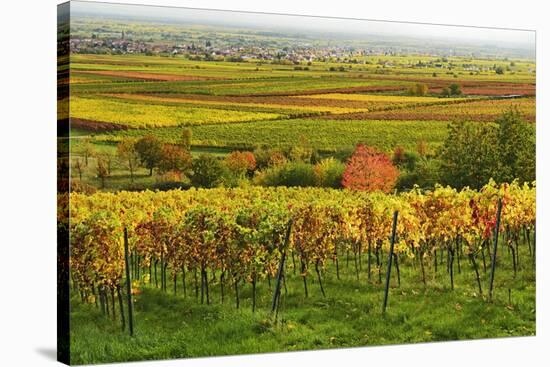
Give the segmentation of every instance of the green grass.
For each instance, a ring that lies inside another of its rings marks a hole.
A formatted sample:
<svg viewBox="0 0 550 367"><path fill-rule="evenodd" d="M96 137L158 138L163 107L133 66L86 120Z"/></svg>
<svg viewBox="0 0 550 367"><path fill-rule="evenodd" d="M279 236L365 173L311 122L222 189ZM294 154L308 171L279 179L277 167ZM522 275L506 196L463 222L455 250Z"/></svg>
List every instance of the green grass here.
<svg viewBox="0 0 550 367"><path fill-rule="evenodd" d="M265 279L258 284L257 311L251 312L251 285L240 283L241 307L236 310L232 287L226 283L226 299L221 305L219 281L210 282L211 305L202 304L195 298L191 273L187 277L187 297L183 296L180 275L177 295L173 293L172 282L168 281L168 293L163 293L152 285L142 285L142 293L135 298L135 317L136 331L133 339L120 329L120 322L103 316L93 304L83 304L73 294L71 316L71 362L77 364L117 362L132 360L177 358L348 347L531 335L535 335L535 276L526 247L522 244L521 252L522 268L514 280L507 249L501 246L495 280L495 291L492 303L478 294L473 271L466 258L462 258L461 273L455 275L455 289L451 290L444 264L438 267L438 274L434 278L431 266L427 266L428 284L423 287L419 267L401 260L401 286L397 285L395 268L392 272L392 284L387 312L382 315L383 285L377 283L377 275L374 271L372 281L367 282L366 259L364 255L360 281L356 280L352 260L347 267L345 257L340 258L341 280L336 279L334 265L329 265L323 279L327 297L323 298L313 272L308 278L309 297L305 298L301 278L293 274L291 260L287 266L288 294L284 292L279 319L275 322L269 312L272 289ZM484 296L487 292L489 276L482 271ZM511 291L510 303L507 296L509 287Z"/></svg>

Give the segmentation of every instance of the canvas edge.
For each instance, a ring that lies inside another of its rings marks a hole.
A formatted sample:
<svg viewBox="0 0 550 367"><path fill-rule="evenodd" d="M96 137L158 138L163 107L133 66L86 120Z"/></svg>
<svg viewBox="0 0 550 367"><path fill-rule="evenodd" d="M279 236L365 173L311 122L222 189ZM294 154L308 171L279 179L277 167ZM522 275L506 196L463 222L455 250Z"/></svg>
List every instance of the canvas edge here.
<svg viewBox="0 0 550 367"><path fill-rule="evenodd" d="M69 105L69 91L70 19L70 2L65 2L57 5L57 107L58 111L57 118L57 360L62 363L70 365L70 320L69 259L70 255L69 244L69 208L68 204L70 185L70 162L68 141L69 133L69 121L68 117Z"/></svg>

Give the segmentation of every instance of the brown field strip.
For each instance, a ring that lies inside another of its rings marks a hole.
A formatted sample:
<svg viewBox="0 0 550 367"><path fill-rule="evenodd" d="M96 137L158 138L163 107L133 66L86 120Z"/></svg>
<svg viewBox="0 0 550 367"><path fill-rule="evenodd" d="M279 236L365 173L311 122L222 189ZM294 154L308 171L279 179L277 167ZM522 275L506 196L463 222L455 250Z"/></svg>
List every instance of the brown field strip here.
<svg viewBox="0 0 550 367"><path fill-rule="evenodd" d="M377 92L392 92L405 90L407 88L404 86L395 86L368 86L346 87L337 88L315 89L309 90L287 91L264 93L242 94L238 96L247 97L259 97L282 96L288 96L311 95L333 93L348 93Z"/></svg>
<svg viewBox="0 0 550 367"><path fill-rule="evenodd" d="M92 131L98 131L121 130L125 130L129 127L124 125L119 124L99 121L84 119L77 118L71 117L70 120L70 124L72 128L79 128Z"/></svg>
<svg viewBox="0 0 550 367"><path fill-rule="evenodd" d="M510 86L500 87L502 86L486 86L488 87L480 86L476 87L472 86L473 87L463 87L462 90L463 94L469 95L484 96L501 96L512 95L531 96L535 96L536 92L535 86L529 87L524 87L520 86L511 88ZM430 92L435 93L440 93L443 88L430 88Z"/></svg>
<svg viewBox="0 0 550 367"><path fill-rule="evenodd" d="M412 78L389 76L390 77L369 76L369 79L395 81L414 82L427 84L431 93L440 93L443 88L447 87L451 84L456 84L460 85L464 94L473 95L485 95L489 96L510 95L515 95L532 96L536 94L536 87L535 83L518 83L510 82L488 81L482 81L458 79L454 80L442 80L434 78Z"/></svg>

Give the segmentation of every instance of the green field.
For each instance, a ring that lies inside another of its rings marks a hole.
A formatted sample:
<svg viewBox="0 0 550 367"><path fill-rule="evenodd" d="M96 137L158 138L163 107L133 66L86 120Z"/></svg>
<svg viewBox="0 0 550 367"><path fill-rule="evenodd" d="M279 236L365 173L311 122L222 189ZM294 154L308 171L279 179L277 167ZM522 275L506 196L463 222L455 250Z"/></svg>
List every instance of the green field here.
<svg viewBox="0 0 550 367"><path fill-rule="evenodd" d="M334 151L344 149L352 149L357 143L365 143L379 148L385 151L389 151L397 145L401 145L409 149L413 149L419 141L426 141L434 150L443 141L446 135L447 123L439 121L399 121L363 120L326 120L314 118L310 119L291 119L267 121L257 121L253 123L216 124L192 127L193 137L193 145L197 147L222 147L244 149L252 149L258 146L266 145L274 147L292 147L299 143L302 139L306 138L310 144L324 151ZM124 137L137 137L147 134L156 135L164 141L174 143L179 137L181 133L181 128L158 128L142 130L121 130L110 133L99 133L93 137L98 141L115 142Z"/></svg>

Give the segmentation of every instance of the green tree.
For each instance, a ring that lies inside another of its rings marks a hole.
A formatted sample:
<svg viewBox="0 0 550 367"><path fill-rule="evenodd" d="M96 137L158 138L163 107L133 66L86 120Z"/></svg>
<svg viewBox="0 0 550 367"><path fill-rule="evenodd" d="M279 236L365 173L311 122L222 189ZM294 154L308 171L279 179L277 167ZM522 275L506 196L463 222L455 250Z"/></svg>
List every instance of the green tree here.
<svg viewBox="0 0 550 367"><path fill-rule="evenodd" d="M536 172L536 151L535 126L523 120L518 110L514 108L512 108L501 116L496 122L498 125L498 146L500 167L496 179L501 182L510 182L516 178L523 182L535 180Z"/></svg>
<svg viewBox="0 0 550 367"><path fill-rule="evenodd" d="M192 131L190 128L184 128L181 135L180 146L184 149L188 151L192 150L191 149Z"/></svg>
<svg viewBox="0 0 550 367"><path fill-rule="evenodd" d="M422 83L416 83L415 85L410 87L408 92L410 95L419 96L424 96L426 95L428 91L428 87L426 84Z"/></svg>
<svg viewBox="0 0 550 367"><path fill-rule="evenodd" d="M292 187L306 187L315 185L315 176L313 168L311 164L303 162L290 162L282 166L281 165L280 178L280 184L285 186Z"/></svg>
<svg viewBox="0 0 550 367"><path fill-rule="evenodd" d="M137 141L135 145L136 150L140 158L141 164L149 170L149 175L152 176L153 168L157 167L160 162L162 158L162 151L163 145L159 139L152 135L146 135Z"/></svg>
<svg viewBox="0 0 550 367"><path fill-rule="evenodd" d="M460 85L454 83L450 85L449 86L450 95L457 96L462 94L462 91Z"/></svg>
<svg viewBox="0 0 550 367"><path fill-rule="evenodd" d="M417 160L412 163L408 170L402 172L398 179L397 188L401 190L411 189L416 185L424 189L433 189L437 183L441 183L440 173L441 175L441 161L437 159L430 159L416 156Z"/></svg>
<svg viewBox="0 0 550 367"><path fill-rule="evenodd" d="M440 153L443 183L458 187L469 186L473 188L479 188L492 178L499 182L510 182L517 179L521 182L529 182L535 180L536 168L535 126L523 120L516 109L511 109L498 118L495 124L484 124L459 122L449 125L449 133Z"/></svg>
<svg viewBox="0 0 550 367"><path fill-rule="evenodd" d="M220 160L211 155L203 154L192 161L192 173L190 178L193 186L210 188L218 186L221 182L222 178L226 172L222 163Z"/></svg>
<svg viewBox="0 0 550 367"><path fill-rule="evenodd" d="M344 170L345 170L345 164L331 157L331 158L324 159L322 160L314 166L315 182L317 186L323 187L340 188Z"/></svg>
<svg viewBox="0 0 550 367"><path fill-rule="evenodd" d="M308 187L316 185L316 177L313 165L304 162L294 161L290 161L280 165L272 166L258 173L254 178L254 182L259 185L268 186Z"/></svg>
<svg viewBox="0 0 550 367"><path fill-rule="evenodd" d="M450 124L448 128L449 132L440 153L441 162L442 178L443 183L459 188L467 186L478 189L489 181L494 175L498 166L498 150L497 141L498 131L496 126L492 124L469 123L463 122L455 122Z"/></svg>

